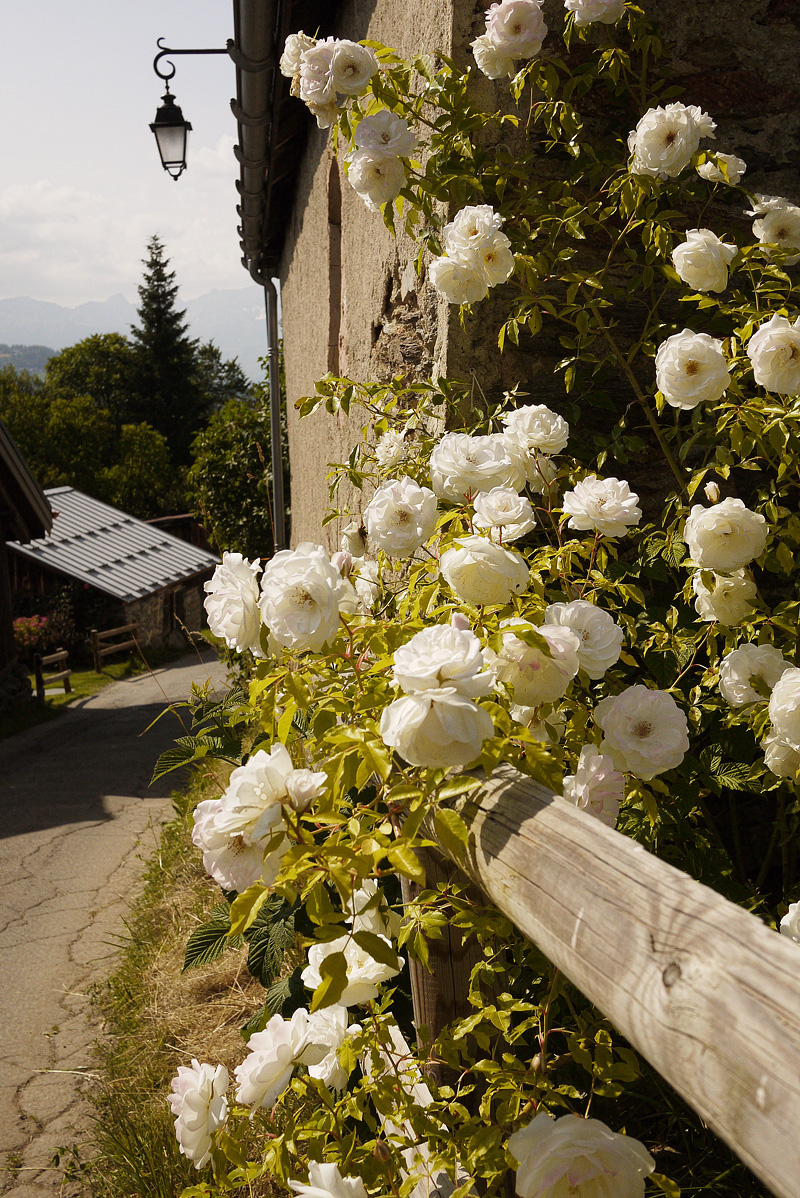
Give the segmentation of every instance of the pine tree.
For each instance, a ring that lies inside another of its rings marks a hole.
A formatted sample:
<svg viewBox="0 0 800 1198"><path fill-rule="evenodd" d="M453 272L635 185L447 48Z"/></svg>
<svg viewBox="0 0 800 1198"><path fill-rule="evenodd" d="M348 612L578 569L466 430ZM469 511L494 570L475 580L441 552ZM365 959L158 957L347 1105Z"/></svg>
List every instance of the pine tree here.
<svg viewBox="0 0 800 1198"><path fill-rule="evenodd" d="M189 450L192 438L208 416L213 401L198 376L198 343L189 336L184 312L176 308L177 286L161 241L156 234L149 242L143 282L139 287L140 305L138 309L139 325L131 328L134 352L133 390L136 421L145 421L166 437L174 462L186 465L190 458Z"/></svg>

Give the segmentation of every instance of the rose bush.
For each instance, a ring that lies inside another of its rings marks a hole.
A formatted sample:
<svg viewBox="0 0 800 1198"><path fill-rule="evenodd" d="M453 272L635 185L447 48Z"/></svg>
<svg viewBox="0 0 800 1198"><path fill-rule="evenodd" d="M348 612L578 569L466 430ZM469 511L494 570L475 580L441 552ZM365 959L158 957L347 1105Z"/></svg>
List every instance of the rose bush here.
<svg viewBox="0 0 800 1198"><path fill-rule="evenodd" d="M217 756L233 767L230 786L197 808L194 835L208 869L223 888L231 939L245 937L249 967L266 985L225 1127L210 1131L214 1194L268 1177L319 1197L410 1192L409 1159L421 1146L461 1192L505 1193L516 1163L518 1193L593 1198L705 1192L736 1198L756 1184L586 1001L491 904L481 905L455 877L438 884L423 863L433 844L458 861L475 847L461 798L481 783L469 769L515 768L587 813L579 827L600 845L625 834L777 928L797 926L800 738L798 453L799 315L793 202L744 193L742 160L707 149L716 127L685 85L685 104L659 75L659 40L638 7L609 0L566 0L560 32L535 0L495 3L473 48L477 68L511 93L482 113L470 77L451 63L296 35L282 65L320 124L336 122L335 148L380 221L418 244L417 268L446 304L484 305L480 328L487 347L496 334L510 391L475 379L320 380L299 411L364 416L363 436L329 478L349 485L335 554L308 542L265 563L258 591L249 562L211 581L220 635L253 650L241 664L244 685L220 704L195 702L196 727L168 762ZM475 947L466 1015L416 1038L408 1017L408 986L434 964L445 932ZM429 1068L430 1107L408 1097ZM282 973L266 963L276 942L287 952ZM586 900L580 886L563 898L580 913ZM640 1136L675 1178L658 1174ZM411 1046L398 1054L397 1025Z"/></svg>

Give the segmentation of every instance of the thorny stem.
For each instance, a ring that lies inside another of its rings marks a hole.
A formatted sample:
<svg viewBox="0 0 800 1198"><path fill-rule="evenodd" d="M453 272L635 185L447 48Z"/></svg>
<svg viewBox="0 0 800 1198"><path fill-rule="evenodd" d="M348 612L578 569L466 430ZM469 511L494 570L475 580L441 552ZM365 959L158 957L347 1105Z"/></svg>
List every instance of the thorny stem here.
<svg viewBox="0 0 800 1198"><path fill-rule="evenodd" d="M627 378L649 422L667 462L678 484L681 494L687 490L685 478L667 442L647 400L629 364L602 318L595 303L589 301L588 306L595 317L612 351L619 366Z"/></svg>

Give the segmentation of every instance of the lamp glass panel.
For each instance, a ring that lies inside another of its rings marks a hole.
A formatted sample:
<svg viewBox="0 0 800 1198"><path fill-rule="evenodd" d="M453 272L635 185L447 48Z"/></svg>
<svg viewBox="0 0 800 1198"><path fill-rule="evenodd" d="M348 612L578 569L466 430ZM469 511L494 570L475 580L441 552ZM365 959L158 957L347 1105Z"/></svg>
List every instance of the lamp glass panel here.
<svg viewBox="0 0 800 1198"><path fill-rule="evenodd" d="M183 124L175 126L162 125L156 127L155 133L162 161L165 165L169 163L180 163L184 161L186 148L187 134L185 126Z"/></svg>

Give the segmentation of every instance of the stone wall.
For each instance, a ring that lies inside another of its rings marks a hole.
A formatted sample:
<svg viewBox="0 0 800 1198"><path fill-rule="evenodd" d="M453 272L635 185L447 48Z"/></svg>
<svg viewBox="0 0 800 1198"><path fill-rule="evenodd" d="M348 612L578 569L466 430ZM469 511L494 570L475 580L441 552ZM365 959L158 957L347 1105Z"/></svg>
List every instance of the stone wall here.
<svg viewBox="0 0 800 1198"><path fill-rule="evenodd" d="M306 152L282 270L285 355L289 418L293 544L308 538L335 547L340 531L335 523L322 530L319 522L328 502L325 463L344 460L360 435L361 420L320 414L299 422L292 406L298 397L312 393L315 380L330 370L367 382L404 372L414 377L443 374L475 380L486 393L495 394L518 384L537 401L559 406L564 397L562 381L552 371L563 352L553 329L500 352L496 349L503 289L476 307L461 329L457 311L438 299L424 278L417 279L412 263L417 248L403 236L396 242L348 185L330 150L329 131L314 131ZM743 157L749 166L745 181L750 191L783 195L800 203L800 0L644 0L643 8L662 27L668 70L684 88L681 100L702 105L717 122L716 148ZM465 67L471 60L469 42L484 30L485 0L435 0L424 6L412 0L350 0L342 6L337 35L358 40L369 37L397 47L402 53L444 51ZM708 225L746 237L751 223L740 208L726 205L705 214ZM474 86L476 103L508 107L508 91L477 75ZM563 0L545 0L545 14L554 29L563 21ZM540 170L558 169L543 157Z"/></svg>

